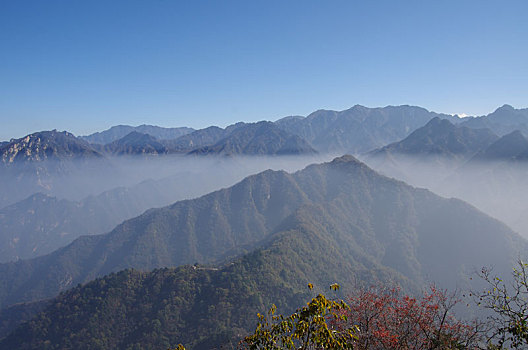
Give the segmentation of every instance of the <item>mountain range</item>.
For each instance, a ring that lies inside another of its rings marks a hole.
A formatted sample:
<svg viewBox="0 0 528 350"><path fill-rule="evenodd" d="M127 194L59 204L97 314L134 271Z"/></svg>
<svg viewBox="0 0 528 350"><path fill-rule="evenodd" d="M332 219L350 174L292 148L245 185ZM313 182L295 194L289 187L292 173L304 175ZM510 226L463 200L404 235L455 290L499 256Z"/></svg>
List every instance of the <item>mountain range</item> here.
<svg viewBox="0 0 528 350"><path fill-rule="evenodd" d="M289 117L278 120L276 124L281 128L305 139L319 152L345 152L357 154L367 152L404 138L417 128L421 127L434 117L438 117L456 122L460 121L458 117L430 112L423 108L411 106L391 106L380 108L371 108L357 105L347 110L341 111L321 110L314 112L306 117Z"/></svg>
<svg viewBox="0 0 528 350"><path fill-rule="evenodd" d="M231 186L235 177L224 177L231 172L246 175L266 166L266 157L235 157L270 155L279 160L278 155L316 155L343 151L368 152L364 159L377 170L448 196L459 196L514 227L519 233L527 225L519 220L519 214L528 212L524 200L528 183L523 175L528 144L523 127L526 112L506 105L486 116L465 118L438 114L413 106L370 108L357 106L342 112L320 110L306 117L289 117L273 122L244 123L195 130L188 128L118 127L80 139L67 132L42 132L0 144L2 185L0 203L0 255L19 261L0 263L0 349L83 348L155 349L173 347L180 342L192 349L209 349L233 345L255 326L255 312L264 313L273 302L285 313L307 301L314 292L328 291L328 285L339 282L344 293L360 286L380 283L400 286L412 295L432 282L443 288L468 289L470 276L483 266L493 265L497 274L507 275L514 260L525 255L526 241L507 226L459 199L445 198L380 174L352 156L343 156L326 163L312 165L292 173L269 170L252 175ZM197 171L187 168L208 159L215 164ZM98 184L99 178L107 180L106 187L91 188L85 176ZM64 193L77 189L79 199L65 199ZM165 207L152 208L196 195ZM248 166L253 159L260 167ZM313 293L305 286L314 283ZM288 164L300 157L288 157Z"/></svg>
<svg viewBox="0 0 528 350"><path fill-rule="evenodd" d="M462 125L473 128L488 128L498 135L501 136L517 130L521 131L524 135L528 135L528 108L522 109L516 109L511 106L506 104L489 114L481 117L476 117L464 118L461 124Z"/></svg>
<svg viewBox="0 0 528 350"><path fill-rule="evenodd" d="M527 194L528 182L525 175L527 169L528 141L518 129L499 138L491 129L469 129L464 122L454 126L448 121L435 118L423 127L416 130L405 139L369 153L364 159L369 165L383 173L417 186L425 187L441 195L460 198L476 206L480 209L506 223L524 236L528 237L526 214L528 209L525 199Z"/></svg>
<svg viewBox="0 0 528 350"><path fill-rule="evenodd" d="M310 166L296 173L268 171L249 177L232 187L195 199L178 202L168 207L151 210L136 218L125 222L108 234L79 238L70 245L44 257L0 265L0 279L7 282L0 287L1 306L5 307L16 303L54 296L59 292L109 273L132 267L142 270L193 263L212 265L157 270L151 273L121 272L75 288L52 301L41 314L0 343L0 347L36 348L52 336L57 347L80 346L81 342L109 339L101 348L126 348L137 344L152 349L161 338L154 338L153 315L160 321L159 330L170 344L185 342L198 349L207 347L219 337L236 337L238 333L250 330L253 312L262 311L273 299L283 308L307 297L306 284L312 281L320 291L331 283L340 282L346 290L358 282L392 281L409 290L418 290L432 281L449 288L465 285L474 268L493 264L498 272L509 271L511 261L526 249L526 242L503 224L459 200L442 198L426 190L418 189L378 174L351 156L344 156L327 163ZM227 328L236 333L225 334Z"/></svg>
<svg viewBox="0 0 528 350"><path fill-rule="evenodd" d="M426 125L412 132L409 136L402 140L388 145L371 153L375 156L383 154L423 157L430 159L433 157L441 157L455 160L460 158L467 159L489 146L500 138L489 129L472 129L467 127L454 125L448 120L435 117L429 121Z"/></svg>
<svg viewBox="0 0 528 350"><path fill-rule="evenodd" d="M125 125L117 125L119 126L114 126L107 130L101 132L97 132L86 136L81 136L81 138L90 143L103 145L111 143L120 139L133 132L151 135L153 137L157 139L174 139L194 131L194 129L186 127L166 128L150 125L141 125L136 127Z"/></svg>
<svg viewBox="0 0 528 350"><path fill-rule="evenodd" d="M479 162L492 161L515 161L513 160L522 161L528 159L528 141L518 129L512 132L503 136L485 149L480 151L472 158L472 162L481 161Z"/></svg>
<svg viewBox="0 0 528 350"><path fill-rule="evenodd" d="M289 155L312 154L316 152L307 142L300 137L292 134L281 129L271 122L259 122L235 129L229 135L210 146L196 148L189 154L198 155L214 154L221 155L235 155L239 154L250 155Z"/></svg>
<svg viewBox="0 0 528 350"><path fill-rule="evenodd" d="M71 183L72 178L96 179L101 168L105 168L110 176L116 176L116 171L104 156L86 142L67 132L52 131L38 132L19 139L13 139L7 144L0 148L0 176L2 180L0 184L0 207L15 203L35 193L41 192L48 193L54 189L66 191L73 190L82 193L83 189Z"/></svg>

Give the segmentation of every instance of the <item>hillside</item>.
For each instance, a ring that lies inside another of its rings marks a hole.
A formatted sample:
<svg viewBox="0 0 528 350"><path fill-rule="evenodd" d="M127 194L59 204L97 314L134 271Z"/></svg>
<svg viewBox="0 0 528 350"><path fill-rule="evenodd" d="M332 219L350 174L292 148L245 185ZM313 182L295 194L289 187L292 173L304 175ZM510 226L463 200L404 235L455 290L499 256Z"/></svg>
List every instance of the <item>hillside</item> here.
<svg viewBox="0 0 528 350"><path fill-rule="evenodd" d="M413 157L425 157L429 160L436 157L440 157L446 159L466 159L495 142L498 138L495 134L488 129L471 129L463 126L459 127L453 124L448 120L435 117L424 126L412 132L409 136L402 140L391 144L384 147L379 150L372 152L374 156L383 154L402 155Z"/></svg>
<svg viewBox="0 0 528 350"><path fill-rule="evenodd" d="M528 135L528 108L522 109L516 109L509 105L505 104L497 109L493 112L487 115L473 118L468 118L462 121L461 125L472 128L488 128L500 136L503 136L516 130L521 131L524 135Z"/></svg>
<svg viewBox="0 0 528 350"><path fill-rule="evenodd" d="M4 145L0 149L0 157L4 165L26 162L38 162L48 160L53 160L58 161L70 159L79 159L95 157L100 157L102 156L87 143L81 140L77 139L74 135L67 132L59 132L54 130L52 131L45 131L34 133L22 138L13 140Z"/></svg>
<svg viewBox="0 0 528 350"><path fill-rule="evenodd" d="M165 154L169 151L167 147L156 138L148 134L140 133L136 131L133 131L122 138L121 138L108 144L103 147L104 151L110 154L121 156L122 155L142 155L151 154L149 155Z"/></svg>
<svg viewBox="0 0 528 350"><path fill-rule="evenodd" d="M163 141L166 146L174 152L186 153L191 151L194 149L214 144L229 135L235 129L246 124L244 123L238 123L223 129L216 126L212 126L198 130L173 140L165 140Z"/></svg>
<svg viewBox="0 0 528 350"><path fill-rule="evenodd" d="M259 122L257 123L247 124L232 131L229 135L212 145L194 149L190 154L197 155L289 155L312 154L316 152L308 143L298 136L292 134L282 130L270 122Z"/></svg>
<svg viewBox="0 0 528 350"><path fill-rule="evenodd" d="M285 130L301 137L307 141L319 152L345 152L357 154L367 152L404 138L416 129L423 126L434 117L438 117L456 122L460 119L456 117L430 112L423 108L411 106L389 106L381 108L370 108L357 105L349 109L342 111L320 110L312 113L306 117L288 117L275 121L276 125Z"/></svg>
<svg viewBox="0 0 528 350"><path fill-rule="evenodd" d="M514 249L524 246L524 242L507 227L460 201L444 199L424 190L415 189L403 183L381 176L353 158L348 156L324 164L311 166L294 174L272 171L268 171L247 178L234 186L196 199L178 202L168 207L148 211L139 217L127 221L106 235L81 237L68 246L44 257L0 265L0 280L5 281L0 287L0 302L3 307L19 302L49 297L80 283L125 268L149 269L186 264L218 262L254 249L269 240L274 233L299 228L291 219L293 214L315 209L307 218L321 217L318 222L328 222L320 228L341 242L335 248L352 247L356 253L339 253L348 260L363 256L379 265L393 270L420 286L427 278L452 287L463 273L459 268L493 263L500 267L505 265L510 257L515 256Z"/></svg>
<svg viewBox="0 0 528 350"><path fill-rule="evenodd" d="M147 349L165 348L181 342L191 349L211 349L227 343L233 343L256 325L256 312L264 312L273 302L284 312L308 299L307 283L314 283L316 291L327 290L329 283L339 282L344 290L379 281L398 283L408 290L417 290L431 281L453 288L458 285L478 267L493 264L497 273L509 271L511 259L515 259L517 252L525 249L526 243L503 225L458 200L441 198L425 190L414 189L404 184L378 175L352 158L344 157L327 164L312 166L291 176L301 188L318 188L309 196L320 204L306 202L293 211L262 241L261 247L217 268L205 266L185 266L174 269L160 269L148 273L129 270L113 274L67 291L51 301L44 311L0 342L0 348L39 349L49 341L58 348L97 347L104 349L126 349L136 347ZM342 196L342 189L352 185L357 189Z"/></svg>
<svg viewBox="0 0 528 350"><path fill-rule="evenodd" d="M54 130L35 133L19 139L12 140L7 144L0 148L0 176L2 180L0 184L0 208L24 199L37 192L49 193L55 191L74 192L82 193L88 186L79 186L84 180L100 178L101 169L105 169L111 177L116 175L116 170L101 153L97 151L86 142L67 132L59 132Z"/></svg>
<svg viewBox="0 0 528 350"><path fill-rule="evenodd" d="M528 153L528 140L524 137L520 131L517 130L503 136L488 147L475 155L471 160L471 162L477 161L481 162L492 161L510 161L523 159L523 154Z"/></svg>
<svg viewBox="0 0 528 350"><path fill-rule="evenodd" d="M133 132L151 135L153 137L160 140L165 139L174 139L194 131L194 129L185 127L173 128L166 128L150 125L141 125L136 127L125 125L117 125L119 126L114 126L107 130L101 132L97 132L86 136L81 136L81 138L88 142L103 145L108 144L118 140Z"/></svg>

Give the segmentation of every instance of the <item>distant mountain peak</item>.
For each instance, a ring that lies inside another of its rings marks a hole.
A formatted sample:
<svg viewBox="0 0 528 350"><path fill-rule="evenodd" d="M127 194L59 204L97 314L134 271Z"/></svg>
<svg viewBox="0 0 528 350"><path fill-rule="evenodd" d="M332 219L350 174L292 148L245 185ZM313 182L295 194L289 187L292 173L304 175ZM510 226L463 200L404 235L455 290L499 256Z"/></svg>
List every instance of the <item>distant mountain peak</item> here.
<svg viewBox="0 0 528 350"><path fill-rule="evenodd" d="M7 144L0 148L0 155L4 163L12 163L16 161L40 161L50 159L56 159L80 157L84 156L93 157L102 157L99 153L92 148L84 141L77 138L72 134L66 131L50 130L52 131L42 131L27 135L19 139L13 139Z"/></svg>
<svg viewBox="0 0 528 350"><path fill-rule="evenodd" d="M154 136L136 131L133 131L128 134L122 138L116 141L116 142L120 143L124 143L130 141L142 140L149 141L157 141L157 140Z"/></svg>
<svg viewBox="0 0 528 350"><path fill-rule="evenodd" d="M298 154L312 154L317 152L304 140L300 137L278 127L275 123L267 121L259 121L261 122L242 124L214 144L196 148L188 154L201 155L212 154L228 156L241 154L252 155L275 155Z"/></svg>
<svg viewBox="0 0 528 350"><path fill-rule="evenodd" d="M92 135L82 136L81 138L91 143L105 145L115 141L121 139L130 133L135 131L144 134L150 135L159 140L174 139L190 133L194 131L194 129L185 127L167 128L151 125L143 124L138 126L120 125L113 126L109 129L91 134Z"/></svg>
<svg viewBox="0 0 528 350"><path fill-rule="evenodd" d="M104 147L106 151L115 154L122 155L127 154L131 155L146 154L164 154L168 152L168 150L158 139L151 135L134 130L122 138L112 142Z"/></svg>
<svg viewBox="0 0 528 350"><path fill-rule="evenodd" d="M498 108L497 109L496 111L502 110L505 111L512 111L516 109L512 106L508 104L504 104L504 105Z"/></svg>
<svg viewBox="0 0 528 350"><path fill-rule="evenodd" d="M338 157L334 158L330 163L331 164L353 163L358 164L363 164L363 163L353 156L348 154L345 154L345 155Z"/></svg>
<svg viewBox="0 0 528 350"><path fill-rule="evenodd" d="M402 140L391 144L372 152L373 156L391 154L422 155L431 155L444 157L465 159L472 156L481 150L487 147L499 138L490 129L471 129L467 127L455 125L448 120L434 117L426 125L413 131L409 136Z"/></svg>
<svg viewBox="0 0 528 350"><path fill-rule="evenodd" d="M510 160L522 154L528 150L528 141L519 130L515 130L515 131L503 136L492 144L486 149L475 156L475 160Z"/></svg>

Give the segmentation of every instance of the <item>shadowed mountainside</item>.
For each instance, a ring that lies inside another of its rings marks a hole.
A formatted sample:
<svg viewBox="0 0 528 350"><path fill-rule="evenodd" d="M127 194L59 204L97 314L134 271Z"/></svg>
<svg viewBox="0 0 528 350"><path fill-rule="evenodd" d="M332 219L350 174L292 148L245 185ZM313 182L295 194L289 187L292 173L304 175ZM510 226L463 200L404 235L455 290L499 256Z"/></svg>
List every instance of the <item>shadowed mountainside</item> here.
<svg viewBox="0 0 528 350"><path fill-rule="evenodd" d="M340 242L334 248L347 247L346 260L363 256L369 261L404 276L419 286L426 280L433 280L447 287L452 287L464 272L459 269L493 263L504 267L516 249L524 246L524 241L504 225L461 201L444 199L427 191L413 188L401 182L381 176L352 157L347 156L291 174L280 171L268 171L249 177L232 187L218 191L196 199L178 202L168 207L150 210L138 217L125 222L108 234L81 237L68 246L49 255L34 259L0 265L0 280L5 281L0 287L0 302L3 307L19 302L49 297L78 283L82 283L111 272L131 267L145 269L194 263L209 263L226 259L250 251L263 244L275 233L296 229L295 215L301 215L303 221L315 217L327 223L314 233L321 234L327 233Z"/></svg>
<svg viewBox="0 0 528 350"><path fill-rule="evenodd" d="M404 138L416 129L423 126L435 116L457 122L461 119L448 115L430 112L423 108L411 106L391 106L380 108L370 108L358 105L347 110L341 111L321 110L314 112L306 117L287 117L276 121L277 126L301 137L307 141L319 152L339 152L362 153L381 147Z"/></svg>

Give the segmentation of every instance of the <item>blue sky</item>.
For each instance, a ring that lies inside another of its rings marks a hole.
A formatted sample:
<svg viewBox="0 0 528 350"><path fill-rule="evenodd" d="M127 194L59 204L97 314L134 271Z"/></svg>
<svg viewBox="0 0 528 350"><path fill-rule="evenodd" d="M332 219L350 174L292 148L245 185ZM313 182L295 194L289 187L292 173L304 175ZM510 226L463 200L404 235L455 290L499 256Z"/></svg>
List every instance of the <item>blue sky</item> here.
<svg viewBox="0 0 528 350"><path fill-rule="evenodd" d="M341 110L359 104L371 107L390 105L411 104L446 113L487 114L505 102L519 108L528 106L528 1L375 1L174 1L164 0L134 1L21 0L0 2L0 141L44 129L68 130L78 135L99 131L116 124L205 127L212 124L222 126L238 121L274 120L286 115L304 115L321 108Z"/></svg>

